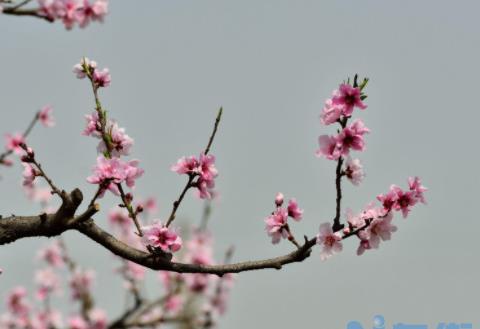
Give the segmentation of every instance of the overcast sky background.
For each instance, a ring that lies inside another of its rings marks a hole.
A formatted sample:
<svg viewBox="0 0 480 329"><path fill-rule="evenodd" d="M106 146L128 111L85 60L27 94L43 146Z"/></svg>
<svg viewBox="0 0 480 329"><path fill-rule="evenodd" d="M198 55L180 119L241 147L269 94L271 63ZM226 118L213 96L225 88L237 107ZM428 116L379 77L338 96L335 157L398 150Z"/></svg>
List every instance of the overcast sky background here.
<svg viewBox="0 0 480 329"><path fill-rule="evenodd" d="M88 83L76 79L70 69L84 55L111 69L112 85L100 93L105 107L136 141L132 154L147 171L135 190L142 196L157 196L160 206L160 217L164 219L185 181L168 169L181 155L197 154L205 147L218 107L224 106L224 116L213 149L220 174L217 183L221 198L216 204L211 223L219 257L230 244L236 245L235 261L263 258L284 254L292 249L287 242L273 247L265 234L263 219L272 209L272 201L277 191L296 197L306 213L303 222L294 225L294 232L314 236L320 223L332 219L334 212L334 162L314 157L318 135L335 132L333 128L321 126L318 117L324 102L341 80L356 73L369 77L367 111L356 113L372 131L366 138L368 151L357 155L364 162L367 178L360 187L344 184L345 205L357 211L395 183L405 187L408 176L419 175L428 188L428 206L417 206L406 221L397 216L398 233L378 250L356 257L356 239L345 241L343 254L321 263L317 247L307 261L281 269L240 274L232 294L229 313L222 319L220 328L344 328L349 320L359 320L369 329L374 314L384 314L388 327L397 322L424 323L435 329L438 322L471 322L479 326L478 301L480 290L478 194L480 156L478 149L478 100L480 44L479 1L286 1L111 1L111 12L103 25L94 24L83 30L65 31L61 23L51 24L32 18L0 16L1 43L0 47L1 133L23 130L35 111L44 104L53 104L57 121L56 129L36 128L29 139L43 165L58 185L67 190L79 186L88 197L95 189L84 181L96 159L96 141L79 135L84 126L84 116L94 108ZM114 316L122 310L124 298L120 280L112 276L113 260L109 252L76 233L67 233L66 240L74 258L85 267L97 268L96 303ZM32 286L35 253L48 240L31 239L0 247L0 264L6 271L0 278L0 298L14 285ZM21 167L0 168L0 214L38 214L39 206L28 203L20 187ZM203 204L190 193L179 211L179 223L198 222ZM108 209L114 199L104 198L101 208ZM99 224L106 225L105 211L96 217ZM150 288L158 285L151 273Z"/></svg>

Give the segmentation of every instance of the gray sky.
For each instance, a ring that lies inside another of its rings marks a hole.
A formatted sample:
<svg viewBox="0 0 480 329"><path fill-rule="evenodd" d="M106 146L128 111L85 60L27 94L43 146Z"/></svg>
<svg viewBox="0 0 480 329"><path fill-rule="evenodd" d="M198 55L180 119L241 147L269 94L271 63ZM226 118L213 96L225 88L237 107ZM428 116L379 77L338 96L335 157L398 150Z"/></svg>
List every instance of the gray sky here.
<svg viewBox="0 0 480 329"><path fill-rule="evenodd" d="M395 217L399 231L378 250L356 257L356 240L345 241L343 254L321 263L318 248L306 262L285 267L282 271L251 272L239 275L231 299L231 309L221 322L223 328L288 328L295 327L344 328L349 319L362 321L368 329L375 314L384 314L388 327L397 322L427 323L434 329L438 322L471 322L479 326L478 304L479 286L477 201L480 157L476 151L479 114L477 110L480 44L479 1L249 1L189 1L113 1L106 23L68 32L59 24L52 25L30 18L0 17L1 43L0 107L4 114L0 123L0 133L21 130L39 107L50 102L54 107L58 126L51 130L36 128L30 140L39 158L58 185L68 189L78 186L88 195L95 190L84 181L96 159L94 140L80 136L84 123L83 116L92 110L93 102L87 82L76 80L70 69L84 55L111 69L112 85L100 95L105 106L136 141L132 155L140 160L147 173L138 183L137 193L144 196L154 195L159 199L161 216L165 217L185 181L168 169L181 155L198 154L207 140L218 106L224 106L224 117L213 149L220 173L217 183L222 196L211 219L219 256L232 242L237 248L235 260L257 259L282 254L292 249L286 242L273 247L264 232L263 218L272 210L272 199L277 191L296 197L305 211L305 219L293 229L300 234L315 235L319 224L334 217L334 162L314 157L318 135L333 131L320 125L318 118L324 101L341 80L356 73L370 77L368 110L358 113L372 132L367 138L367 151L358 155L364 164L368 176L360 188L345 184L345 205L357 211L394 183L405 186L407 176L419 175L428 188L428 206L417 206L407 220ZM96 296L98 305L117 315L124 302L119 280L111 278L112 255L76 233L68 233L66 239L75 258L85 266L98 269ZM0 279L0 295L16 284L31 285L34 254L46 239L30 239L0 248L0 265L7 271ZM35 214L39 207L28 203L19 186L21 167L2 169L0 213ZM179 212L182 222L198 221L202 204L189 194ZM106 197L101 207L107 210L113 199ZM100 214L97 220L102 226L107 220Z"/></svg>

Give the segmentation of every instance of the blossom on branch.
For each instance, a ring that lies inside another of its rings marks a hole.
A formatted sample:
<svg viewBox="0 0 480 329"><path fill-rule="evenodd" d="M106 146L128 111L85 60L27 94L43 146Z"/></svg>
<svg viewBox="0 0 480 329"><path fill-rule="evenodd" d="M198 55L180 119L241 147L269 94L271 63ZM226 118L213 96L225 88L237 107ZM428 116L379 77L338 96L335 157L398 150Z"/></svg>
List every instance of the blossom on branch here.
<svg viewBox="0 0 480 329"><path fill-rule="evenodd" d="M52 115L53 109L51 106L47 105L47 106L42 107L38 113L38 118L41 123L46 127L52 127L56 124Z"/></svg>
<svg viewBox="0 0 480 329"><path fill-rule="evenodd" d="M182 245L182 240L176 231L170 229L159 222L152 225L141 227L144 234L143 239L146 246L150 246L161 249L163 252L168 253L175 252L181 249Z"/></svg>
<svg viewBox="0 0 480 329"><path fill-rule="evenodd" d="M144 172L143 169L138 168L138 160L132 160L128 162L123 161L118 158L114 158L108 159L103 156L99 156L97 159L97 164L93 168L93 175L87 178L88 183L97 184L101 186L101 190L99 196L103 196L105 191L109 190L116 195L121 195L117 185L125 182L129 188L134 188L135 180L142 176Z"/></svg>
<svg viewBox="0 0 480 329"><path fill-rule="evenodd" d="M20 133L16 133L14 134L7 134L5 135L6 145L6 149L14 152L18 155L22 155L23 153L23 148L20 146L25 143L25 139L23 135Z"/></svg>
<svg viewBox="0 0 480 329"><path fill-rule="evenodd" d="M363 167L359 159L353 159L349 157L347 159L345 171L345 176L349 179L352 184L357 186L361 183L365 176L364 172L363 171Z"/></svg>
<svg viewBox="0 0 480 329"><path fill-rule="evenodd" d="M213 189L215 186L215 179L218 175L218 171L215 166L215 156L211 155L206 155L202 153L198 158L194 156L180 158L177 163L171 166L171 170L179 174L186 174L192 178L197 177L199 178L190 186L197 187L198 195L201 199L212 199L215 195Z"/></svg>
<svg viewBox="0 0 480 329"><path fill-rule="evenodd" d="M69 30L73 28L76 23L82 28L86 27L91 21L97 21L102 22L108 11L108 0L94 0L92 3L87 0L38 0L40 7L37 13L41 16L44 16L53 21L58 19L62 21L66 29Z"/></svg>
<svg viewBox="0 0 480 329"><path fill-rule="evenodd" d="M325 260L329 258L335 254L342 251L343 247L341 242L342 238L339 232L333 232L331 224L327 223L320 224L319 232L316 237L317 244L323 247L320 256L321 260Z"/></svg>
<svg viewBox="0 0 480 329"><path fill-rule="evenodd" d="M347 83L344 83L340 85L338 90L334 91L332 99L332 103L338 105L343 106L343 115L347 116L351 116L355 107L359 107L362 111L368 107L362 102L361 97L361 91L359 87L354 87Z"/></svg>

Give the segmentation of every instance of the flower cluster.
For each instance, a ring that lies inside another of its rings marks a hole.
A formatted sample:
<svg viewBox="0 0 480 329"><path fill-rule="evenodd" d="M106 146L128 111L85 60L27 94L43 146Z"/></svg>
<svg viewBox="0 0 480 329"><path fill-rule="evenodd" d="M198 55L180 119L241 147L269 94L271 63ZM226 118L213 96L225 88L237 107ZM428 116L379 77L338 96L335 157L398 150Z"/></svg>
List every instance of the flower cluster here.
<svg viewBox="0 0 480 329"><path fill-rule="evenodd" d="M90 22L95 21L103 22L104 17L108 12L108 0L95 0L91 2L88 0L38 0L40 6L37 12L41 15L44 16L53 21L58 19L62 21L66 29L71 30L76 23L82 28L86 27Z"/></svg>
<svg viewBox="0 0 480 329"><path fill-rule="evenodd" d="M74 65L73 69L73 73L75 73L78 79L83 79L87 77L93 81L95 88L102 87L109 87L111 82L111 78L108 67L101 70L97 68L97 64L96 61L90 60L86 57L81 59L80 63Z"/></svg>
<svg viewBox="0 0 480 329"><path fill-rule="evenodd" d="M385 211L389 212L392 210L401 211L404 218L406 218L413 207L419 202L426 203L423 193L428 189L421 185L420 179L417 177L410 177L408 180L409 189L406 192L396 185L392 185L388 193L378 195L377 198L382 204Z"/></svg>
<svg viewBox="0 0 480 329"><path fill-rule="evenodd" d="M349 83L340 84L339 89L334 91L332 97L327 100L321 115L321 123L325 125L330 125L334 123L338 123L342 129L335 135L321 135L318 140L319 147L315 154L319 157L324 157L330 160L343 161L343 157L347 157L347 161L342 172L354 185L359 185L365 176L362 165L359 159L353 159L349 156L351 151L365 151L365 146L364 135L370 132L361 119L357 119L352 124L347 125L348 121L351 117L355 108L363 110L367 107L362 101L367 97L363 92L363 88L367 85L368 79L364 79L362 83L358 85L357 80L356 76L352 87Z"/></svg>
<svg viewBox="0 0 480 329"><path fill-rule="evenodd" d="M321 122L325 125L329 125L336 122L340 122L343 118L351 116L355 107L357 107L362 110L366 109L368 107L362 101L367 97L362 92L363 87L365 86L368 80L365 80L361 87L356 86L352 86L348 83L344 83L339 86L338 90L334 90L332 97L325 102L325 106L321 115Z"/></svg>
<svg viewBox="0 0 480 329"><path fill-rule="evenodd" d="M16 132L17 133L11 134L9 133L5 134L5 147L7 152L0 155L0 165L12 166L13 162L9 159L7 157L10 153L14 153L20 156L25 156L25 151L32 152L33 157L33 151L30 147L28 150L25 150L26 139L26 135ZM55 124L55 122L52 114L53 110L51 106L48 105L41 108L36 114L34 120L26 131L26 134L28 133L36 122L39 121L46 127L53 127ZM25 167L24 176L24 181L23 185L27 187L32 187L34 178L34 172L30 165ZM29 158L22 158L22 162L28 162L27 159Z"/></svg>
<svg viewBox="0 0 480 329"><path fill-rule="evenodd" d="M99 139L99 143L97 147L97 152L101 154L97 159L97 163L93 168L93 175L87 178L88 182L99 185L99 197L103 196L105 191L109 190L116 195L120 195L120 184L125 183L129 188L134 188L135 180L142 176L144 172L138 165L138 160L125 161L119 158L129 155L134 142L132 138L126 134L125 129L120 127L116 121L107 118L107 113L97 105L96 111L89 115L86 115L86 126L81 135L90 136ZM108 69L98 70L96 62L87 58L83 58L80 62L74 66L73 71L79 79L89 78L92 82L95 90L100 87L107 87L110 83L110 77Z"/></svg>
<svg viewBox="0 0 480 329"><path fill-rule="evenodd" d="M377 199L382 203L382 207L376 207L373 203L368 205L359 215L353 215L351 211L347 210L347 226L340 224L341 179L343 175L355 185L359 185L365 176L362 165L359 159L353 159L349 156L351 150L360 151L365 150L364 134L371 132L360 119L355 120L352 124L348 125L348 121L351 117L355 108L363 110L367 107L362 101L367 97L363 91L369 79L364 79L362 83L358 84L356 75L353 84L343 83L338 89L334 91L332 97L325 102L325 106L321 114L321 123L327 126L337 122L341 128L335 136L323 135L318 138L320 146L317 152L317 156L323 156L328 159L338 161L336 182L337 186L337 212L333 226L328 223L322 224L316 238L316 242L322 247L321 256L322 261L342 250L342 240L353 235L358 236L360 243L356 253L360 256L366 250L377 249L382 241L390 240L392 233L398 229L392 224L393 216L393 211L401 211L404 218L418 202L426 203L423 193L428 189L422 186L418 177L408 179L409 190L405 191L393 184L388 193L379 195Z"/></svg>
<svg viewBox="0 0 480 329"><path fill-rule="evenodd" d="M63 328L98 329L107 329L107 318L106 314L103 310L91 307L92 305L83 304L87 301L86 295L90 293L93 277L93 272L80 270L74 263L70 263L68 268L71 273L71 277L69 286L73 300L82 303L82 314L73 314L64 319L62 315L59 311L53 308L51 301L54 296L52 294L59 296L62 291L60 275L60 270L63 266L65 262L61 243L56 241L39 251L38 256L39 260L45 261L47 267L36 271L35 277L36 290L35 295L41 306L32 305L29 300L27 290L21 286L15 288L8 293L6 298L7 312L0 315L0 328L31 329Z"/></svg>
<svg viewBox="0 0 480 329"><path fill-rule="evenodd" d="M218 172L215 166L215 157L212 155L205 155L203 152L198 158L194 156L180 158L171 168L171 170L180 174L185 174L192 178L199 176L197 180L190 185L197 188L199 197L203 199L211 199L215 194L213 190L215 183L214 179L218 176Z"/></svg>
<svg viewBox="0 0 480 329"><path fill-rule="evenodd" d="M133 160L126 162L118 158L106 158L100 155L97 159L97 163L93 168L93 175L87 178L88 183L97 184L101 187L99 194L100 197L103 196L105 191L109 190L116 195L120 195L119 184L125 182L128 187L134 188L136 179L143 175L144 171L140 168L138 168L138 160Z"/></svg>
<svg viewBox="0 0 480 329"><path fill-rule="evenodd" d="M343 128L343 129L337 136L321 135L318 140L320 146L316 153L318 157L323 156L330 160L337 160L343 156L348 156L351 150L362 151L366 150L363 135L370 132L370 131L364 124L362 120L358 119L349 126Z"/></svg>
<svg viewBox="0 0 480 329"><path fill-rule="evenodd" d="M275 202L276 208L274 212L264 220L266 224L265 229L267 233L271 238L273 244L277 244L282 238L292 240L293 238L288 223L288 217L290 217L296 221L301 221L303 214L303 210L299 208L296 199L293 198L289 200L286 208L282 206L284 202L284 197L282 193L278 193L275 198Z"/></svg>

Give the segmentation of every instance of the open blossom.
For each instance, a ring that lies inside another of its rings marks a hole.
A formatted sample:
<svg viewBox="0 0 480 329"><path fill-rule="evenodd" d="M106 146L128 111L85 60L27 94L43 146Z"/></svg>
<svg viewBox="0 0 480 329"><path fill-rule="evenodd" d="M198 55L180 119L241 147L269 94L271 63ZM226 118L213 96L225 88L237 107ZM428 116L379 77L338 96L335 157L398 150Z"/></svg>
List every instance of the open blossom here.
<svg viewBox="0 0 480 329"><path fill-rule="evenodd" d="M320 117L320 120L323 125L329 125L334 123L338 121L343 113L344 113L344 110L345 106L341 104L336 104L331 100L333 99L328 99L325 103L325 107L324 107Z"/></svg>
<svg viewBox="0 0 480 329"><path fill-rule="evenodd" d="M414 191L404 191L399 187L395 185L392 185L389 192L384 195L382 194L376 197L378 200L382 202L384 208L387 212L392 210L401 211L404 218L406 218L414 205L418 202Z"/></svg>
<svg viewBox="0 0 480 329"><path fill-rule="evenodd" d="M363 254L365 250L374 249L378 249L381 241L387 241L391 239L391 234L397 230L396 226L392 225L393 215L390 211L384 216L375 218L370 224L366 230L360 231L358 235L361 241L357 250L357 254L359 255Z"/></svg>
<svg viewBox="0 0 480 329"><path fill-rule="evenodd" d="M272 215L268 216L265 220L266 225L265 230L266 228L267 233L272 239L272 244L276 244L283 238L288 238L289 234L286 228L288 216L288 211L283 208L277 208Z"/></svg>
<svg viewBox="0 0 480 329"><path fill-rule="evenodd" d="M396 203L394 205L394 210L401 211L404 218L406 218L414 205L418 202L413 191L403 191L400 187L393 185L391 188L394 193L396 193L397 197Z"/></svg>
<svg viewBox="0 0 480 329"><path fill-rule="evenodd" d="M354 185L359 185L362 181L365 176L365 175L363 171L363 167L359 159L352 159L349 157L346 162L345 175L351 182Z"/></svg>
<svg viewBox="0 0 480 329"><path fill-rule="evenodd" d="M214 178L218 176L218 172L215 166L215 156L211 155L200 154L199 165L199 174L202 180L209 181L213 181Z"/></svg>
<svg viewBox="0 0 480 329"><path fill-rule="evenodd" d="M194 156L180 158L175 165L171 166L171 170L180 174L186 174L192 176L199 176L195 184L200 198L205 199L211 199L216 195L213 189L215 187L215 183L214 179L218 176L218 171L215 166L215 157L212 155L206 155L202 153L198 159Z"/></svg>
<svg viewBox="0 0 480 329"><path fill-rule="evenodd" d="M363 151L365 148L365 143L363 137L363 135L371 131L364 125L363 120L357 119L353 124L343 129L340 133L337 138L337 147L342 151L340 151L342 155L348 155L351 148L352 149L358 151Z"/></svg>
<svg viewBox="0 0 480 329"><path fill-rule="evenodd" d="M86 126L83 132L82 131L82 135L87 136L93 136L99 138L101 137L101 125L98 114L96 111L89 115L85 115L86 122Z"/></svg>
<svg viewBox="0 0 480 329"><path fill-rule="evenodd" d="M88 25L92 21L98 21L103 22L104 18L108 12L108 4L107 0L97 0L91 3L87 0L83 0L83 7L79 10L78 19L79 27L83 28Z"/></svg>
<svg viewBox="0 0 480 329"><path fill-rule="evenodd" d="M138 160L132 160L128 162L123 161L118 158L114 158L108 159L103 156L99 156L97 159L97 164L93 169L93 175L86 179L89 183L102 185L103 189L100 194L101 197L108 188L113 194L119 195L117 184L124 182L131 188L133 188L135 184L135 180L140 177L141 177L144 172L142 169L138 168Z"/></svg>
<svg viewBox="0 0 480 329"><path fill-rule="evenodd" d="M102 70L95 69L93 73L93 80L95 84L99 87L106 87L110 86L111 81L111 77L108 69L106 68Z"/></svg>
<svg viewBox="0 0 480 329"><path fill-rule="evenodd" d="M47 262L50 266L58 268L63 266L64 265L64 261L61 248L58 242L56 241L55 241L45 248L41 249L38 254L38 258Z"/></svg>
<svg viewBox="0 0 480 329"><path fill-rule="evenodd" d="M38 11L39 14L46 17L51 20L61 19L66 29L72 29L75 24L79 24L80 27L84 28L92 21L103 21L104 16L108 13L108 2L105 0L96 0L91 3L87 0L38 0L40 7Z"/></svg>
<svg viewBox="0 0 480 329"><path fill-rule="evenodd" d="M426 187L422 186L419 178L417 177L409 177L408 182L409 187L410 191L414 192L414 197L420 202L426 204L426 201L424 197L423 193L428 190Z"/></svg>
<svg viewBox="0 0 480 329"><path fill-rule="evenodd" d="M107 132L110 136L112 149L111 155L115 157L119 157L122 155L129 155L130 149L133 145L134 141L125 132L125 128L120 128L116 122L112 122L110 126L107 128ZM102 153L107 150L104 142L101 140L97 148L98 153Z"/></svg>
<svg viewBox="0 0 480 329"><path fill-rule="evenodd" d="M344 84L346 83L340 85L338 90L334 92L333 96L332 101L335 104L344 106L343 115L350 116L353 112L355 106L363 110L368 107L362 102L361 97L361 93L360 88L351 86L350 84Z"/></svg>
<svg viewBox="0 0 480 329"><path fill-rule="evenodd" d="M325 260L332 256L332 255L341 251L343 247L341 242L342 238L339 232L334 233L330 224L328 223L324 223L320 225L319 235L318 233L316 237L317 239L317 244L323 247L320 256L322 260Z"/></svg>
<svg viewBox="0 0 480 329"><path fill-rule="evenodd" d="M48 295L54 292L59 290L60 286L60 280L56 273L50 268L45 269L37 271L35 276L35 280L38 287L36 296L40 300L45 300Z"/></svg>
<svg viewBox="0 0 480 329"><path fill-rule="evenodd" d="M73 300L78 300L82 298L87 292L88 294L91 288L92 288L94 277L95 276L93 271L89 270L86 271L81 269L76 269L71 278L69 282Z"/></svg>
<svg viewBox="0 0 480 329"><path fill-rule="evenodd" d="M12 151L19 155L21 155L24 153L23 148L20 146L25 143L25 139L23 135L20 133L19 133L12 134L7 134L5 135L6 145L6 149L10 151Z"/></svg>
<svg viewBox="0 0 480 329"><path fill-rule="evenodd" d="M177 163L171 166L171 170L179 174L196 174L198 173L198 169L199 163L196 157L195 156L191 156L189 157L183 157L178 160Z"/></svg>
<svg viewBox="0 0 480 329"><path fill-rule="evenodd" d="M75 73L77 78L79 79L83 79L87 76L87 72L85 70L84 66L88 67L90 71L96 69L97 65L98 64L94 61L89 60L89 59L85 57L80 60L80 63L74 65L73 69L73 73Z"/></svg>
<svg viewBox="0 0 480 329"><path fill-rule="evenodd" d="M38 118L42 124L46 127L52 127L56 124L55 123L54 119L52 115L53 110L51 106L47 105L47 106L42 107L38 113Z"/></svg>
<svg viewBox="0 0 480 329"><path fill-rule="evenodd" d="M182 239L175 231L168 228L160 223L153 224L153 225L142 227L143 234L144 232L143 240L145 244L158 248L167 253L175 252L181 249L182 245Z"/></svg>
<svg viewBox="0 0 480 329"><path fill-rule="evenodd" d="M391 187L390 191L385 194L381 194L377 196L377 198L382 204L385 211L388 212L392 210L396 203L398 198L397 194Z"/></svg>
<svg viewBox="0 0 480 329"><path fill-rule="evenodd" d="M319 148L316 152L316 156L319 157L323 156L330 160L336 160L342 155L342 151L340 147L338 146L337 137L335 136L321 135L318 140L319 144Z"/></svg>
<svg viewBox="0 0 480 329"><path fill-rule="evenodd" d="M303 213L304 211L298 207L298 203L297 203L296 199L292 198L294 199L289 200L287 209L288 213L288 216L292 217L294 220L298 221L302 219Z"/></svg>

